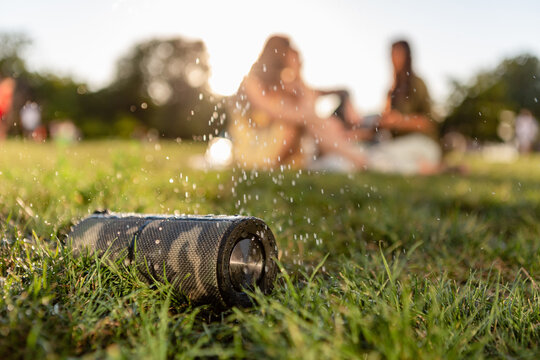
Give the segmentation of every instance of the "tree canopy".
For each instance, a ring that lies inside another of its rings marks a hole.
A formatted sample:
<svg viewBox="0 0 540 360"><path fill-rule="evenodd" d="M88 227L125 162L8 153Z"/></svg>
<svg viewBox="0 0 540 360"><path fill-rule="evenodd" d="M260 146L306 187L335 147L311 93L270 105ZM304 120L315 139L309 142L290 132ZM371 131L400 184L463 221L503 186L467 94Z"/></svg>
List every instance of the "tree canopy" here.
<svg viewBox="0 0 540 360"><path fill-rule="evenodd" d="M452 94L449 100L450 110L443 126L443 132L458 131L468 136L481 140L497 140L497 129L502 111L509 110L516 113L523 108L528 108L538 119L540 115L540 63L537 57L527 54L502 61L495 69L483 72L477 75L471 84L468 85L454 81Z"/></svg>
<svg viewBox="0 0 540 360"><path fill-rule="evenodd" d="M29 72L22 55L24 48L31 43L25 36L18 34L0 34L0 77L13 76L17 81L16 97L10 118L13 124L17 123L18 111L26 101L34 101L39 104L42 110L42 118L45 123L57 120L70 120L80 128L85 137L96 137L111 136L128 137L155 129L161 136L190 138L207 134L216 134L223 126L224 118L221 103L209 90L208 81L210 70L206 48L202 41L190 41L179 37L170 39L153 39L137 44L118 61L115 78L109 85L96 91L90 91L86 84L76 82L68 77L60 77L51 73ZM17 128L13 127L11 132L16 132Z"/></svg>

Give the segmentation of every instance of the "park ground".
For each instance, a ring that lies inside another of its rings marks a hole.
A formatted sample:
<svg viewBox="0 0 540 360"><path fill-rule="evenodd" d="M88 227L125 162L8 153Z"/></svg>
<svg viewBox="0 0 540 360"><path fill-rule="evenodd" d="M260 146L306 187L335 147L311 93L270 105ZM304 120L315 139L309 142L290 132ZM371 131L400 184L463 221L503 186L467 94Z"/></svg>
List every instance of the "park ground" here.
<svg viewBox="0 0 540 360"><path fill-rule="evenodd" d="M102 141L70 145L27 143L13 140L0 144L0 358L156 358L302 358L430 359L449 358L536 358L540 353L540 156L528 156L509 164L488 164L473 154L464 158L469 174L422 177L406 177L368 173L348 174L320 174L303 171L244 172L240 170L208 171L190 169L190 156L204 152L204 144L167 142L153 143ZM114 211L169 214L250 214L264 219L275 233L280 251L281 270L271 295L252 294L255 305L250 309L232 309L220 314L179 301L167 287L141 284L131 268L108 267L93 258L75 258L64 244L70 226L95 210L106 208Z"/></svg>

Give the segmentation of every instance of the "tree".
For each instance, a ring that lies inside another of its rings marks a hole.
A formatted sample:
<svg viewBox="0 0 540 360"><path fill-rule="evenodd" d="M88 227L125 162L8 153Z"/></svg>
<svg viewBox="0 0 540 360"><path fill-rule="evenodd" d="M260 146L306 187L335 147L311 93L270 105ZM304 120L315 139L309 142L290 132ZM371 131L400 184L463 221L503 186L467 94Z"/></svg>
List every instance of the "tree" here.
<svg viewBox="0 0 540 360"><path fill-rule="evenodd" d="M522 108L528 108L538 119L540 115L540 64L539 59L531 55L525 54L504 61L493 70L478 74L471 85L454 82L454 90L449 100L450 111L442 127L443 134L450 131L458 131L468 136L481 140L497 140L497 128L501 111L506 110L517 112Z"/></svg>
<svg viewBox="0 0 540 360"><path fill-rule="evenodd" d="M156 128L163 136L191 138L193 136L215 132L217 115L219 107L215 99L210 92L208 84L209 71L208 58L203 41L188 41L181 38L174 38L169 40L154 39L138 44L125 56L118 61L116 76L112 84L102 91L114 104L117 110L117 116L135 118L141 124L148 128Z"/></svg>
<svg viewBox="0 0 540 360"><path fill-rule="evenodd" d="M19 34L0 34L0 77L15 77L17 84L17 88L9 120L11 124L19 124L19 110L28 101L33 101L39 104L42 110L42 119L45 124L55 120L71 120L80 128L85 137L130 137L138 129L142 130L157 129L161 136L190 138L197 136L217 133L224 125L218 121L223 113L220 102L211 94L207 81L209 76L209 68L205 46L202 41L190 41L178 38L164 40L154 39L135 45L129 53L118 61L116 76L110 85L97 91L88 91L86 84L77 82L68 77L61 77L54 74L28 71L22 53L30 41L26 36ZM14 125L10 132L15 133L21 131Z"/></svg>
<svg viewBox="0 0 540 360"><path fill-rule="evenodd" d="M26 72L26 65L23 59L22 54L27 46L31 44L31 42L29 38L23 34L17 33L0 33L0 78L5 77L17 77Z"/></svg>

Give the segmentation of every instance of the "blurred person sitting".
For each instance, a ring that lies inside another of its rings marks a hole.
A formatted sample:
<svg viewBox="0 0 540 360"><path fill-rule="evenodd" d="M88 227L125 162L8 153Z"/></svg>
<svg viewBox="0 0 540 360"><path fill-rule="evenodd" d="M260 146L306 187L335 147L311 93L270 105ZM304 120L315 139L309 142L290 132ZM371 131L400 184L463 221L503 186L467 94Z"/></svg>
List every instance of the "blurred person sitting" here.
<svg viewBox="0 0 540 360"><path fill-rule="evenodd" d="M394 72L393 77L393 83L388 93L386 104L379 126L390 130L397 135L405 133L417 132L427 134L432 136L436 134L436 128L431 117L431 102L428 90L424 82L416 73L412 67L412 59L410 46L406 40L401 40L392 44L391 51L391 58Z"/></svg>
<svg viewBox="0 0 540 360"><path fill-rule="evenodd" d="M355 112L346 93L334 91L321 91L313 89L305 84L301 76L302 65L298 51L292 47L288 38L283 36L272 36L267 41L259 57L241 84L237 93L232 99L234 103L230 105L232 119L228 130L233 142L235 160L240 166L250 168L270 168L282 165L290 165L294 167L308 167L313 157L306 149L303 139L313 139L318 152L322 154L334 154L345 161L353 169L365 168L366 160L362 150L353 143L347 129L361 119ZM344 122L334 115L321 117L316 110L317 99L321 96L336 93L343 102L340 109ZM359 134L354 134L354 138L359 138Z"/></svg>
<svg viewBox="0 0 540 360"><path fill-rule="evenodd" d="M376 125L378 129L390 134L392 140L384 141L372 147L370 153L370 167L375 170L388 172L430 174L437 173L444 169L441 162L442 154L440 147L437 141L437 128L431 117L431 101L425 82L413 71L410 46L407 41L401 40L392 44L391 51L391 57L394 74L394 80L391 88L388 93L385 108Z"/></svg>
<svg viewBox="0 0 540 360"><path fill-rule="evenodd" d="M7 119L5 119L11 108L14 90L15 90L15 80L11 78L0 79L0 140L5 139L7 134L8 127L7 123Z"/></svg>
<svg viewBox="0 0 540 360"><path fill-rule="evenodd" d="M522 109L516 119L515 128L517 146L520 153L529 153L532 149L533 145L536 140L538 134L539 128L538 122L533 116L531 112L527 109Z"/></svg>

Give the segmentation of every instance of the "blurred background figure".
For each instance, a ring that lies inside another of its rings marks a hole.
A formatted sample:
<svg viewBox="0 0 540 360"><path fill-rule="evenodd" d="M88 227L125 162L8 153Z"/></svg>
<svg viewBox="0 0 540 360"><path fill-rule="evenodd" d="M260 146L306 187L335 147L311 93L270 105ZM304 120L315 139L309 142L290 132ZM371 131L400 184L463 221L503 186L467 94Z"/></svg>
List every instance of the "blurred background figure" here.
<svg viewBox="0 0 540 360"><path fill-rule="evenodd" d="M26 137L31 138L38 141L44 140L43 131L46 135L46 130L41 124L41 109L37 103L28 101L20 110L20 119L24 134Z"/></svg>
<svg viewBox="0 0 540 360"><path fill-rule="evenodd" d="M9 112L11 108L14 90L15 90L15 83L14 79L10 78L0 79L0 140L5 139L7 132L8 128L7 121L5 118Z"/></svg>
<svg viewBox="0 0 540 360"><path fill-rule="evenodd" d="M351 142L345 124L360 121L351 104L343 104L342 111L345 117L344 121L330 113L323 117L316 110L317 98L332 93L313 89L304 83L301 75L302 65L298 51L292 45L286 36L272 36L267 41L259 57L241 84L236 95L232 97L231 112L232 119L228 130L233 142L235 159L240 166L250 168L269 168L281 165L290 165L296 167L308 167L314 156L334 154L341 159L347 168L360 169L365 165L365 158L361 150ZM340 92L342 101L349 102L349 98ZM305 143L313 140L312 146Z"/></svg>
<svg viewBox="0 0 540 360"><path fill-rule="evenodd" d="M438 141L437 127L432 119L430 95L424 82L413 69L411 51L408 41L402 40L392 44L391 51L391 57L394 75L394 81L388 93L385 108L376 126L387 136L380 136L381 142L370 149L370 168L384 172L431 174L439 172L443 169L441 164L442 154Z"/></svg>
<svg viewBox="0 0 540 360"><path fill-rule="evenodd" d="M66 120L61 121L54 121L49 124L49 128L50 136L54 141L58 143L69 144L80 140L82 135L80 131L72 121Z"/></svg>
<svg viewBox="0 0 540 360"><path fill-rule="evenodd" d="M519 114L516 118L515 123L515 129L517 146L520 153L529 153L532 149L535 142L538 134L539 126L537 121L532 114L528 109L522 109Z"/></svg>
<svg viewBox="0 0 540 360"><path fill-rule="evenodd" d="M408 42L403 39L392 44L391 51L391 59L393 67L393 83L388 93L386 104L379 126L391 130L392 133L397 135L411 133L424 133L432 136L436 134L436 128L431 118L431 100L426 86L423 80L417 75L412 66L412 58L410 46Z"/></svg>

